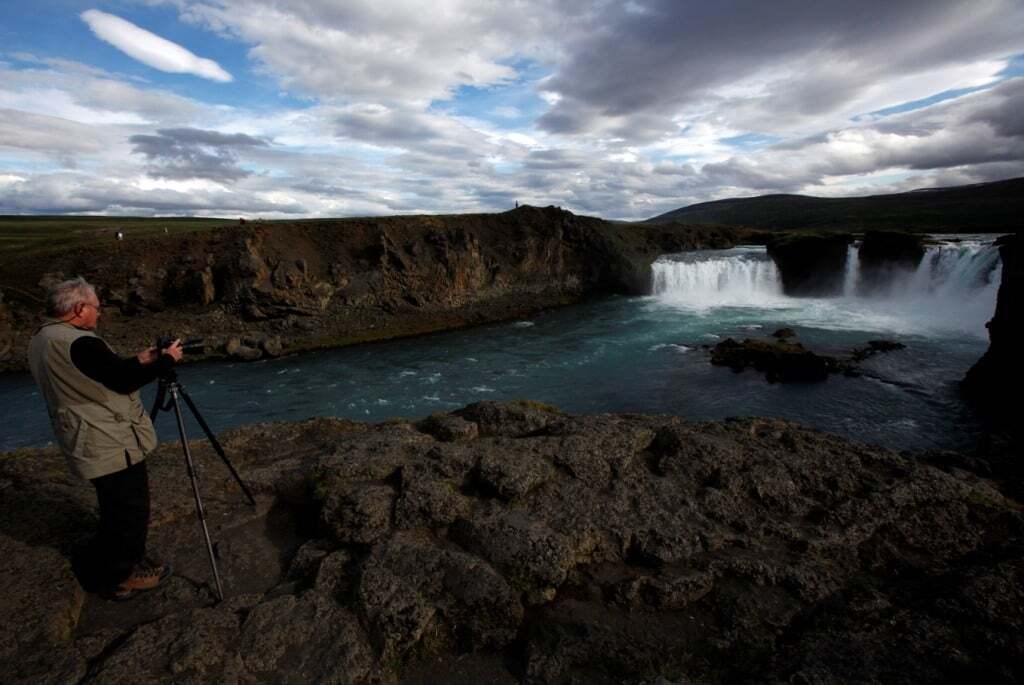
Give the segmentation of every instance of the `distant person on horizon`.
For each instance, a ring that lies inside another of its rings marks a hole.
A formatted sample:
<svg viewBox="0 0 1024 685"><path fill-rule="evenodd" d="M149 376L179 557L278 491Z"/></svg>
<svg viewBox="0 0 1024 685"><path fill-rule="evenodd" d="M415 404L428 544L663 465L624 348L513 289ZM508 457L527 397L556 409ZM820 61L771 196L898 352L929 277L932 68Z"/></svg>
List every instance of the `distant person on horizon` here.
<svg viewBox="0 0 1024 685"><path fill-rule="evenodd" d="M80 277L53 285L47 294L47 316L28 345L29 368L43 395L57 441L73 475L92 482L97 494L100 521L95 538L72 560L84 588L111 599L125 599L160 585L172 573L169 564L150 563L145 556L150 510L149 488L145 457L157 444L155 430L139 399L138 390L172 367L182 356L180 340L160 352L153 346L129 358L121 358L94 332L101 312L95 288Z"/></svg>

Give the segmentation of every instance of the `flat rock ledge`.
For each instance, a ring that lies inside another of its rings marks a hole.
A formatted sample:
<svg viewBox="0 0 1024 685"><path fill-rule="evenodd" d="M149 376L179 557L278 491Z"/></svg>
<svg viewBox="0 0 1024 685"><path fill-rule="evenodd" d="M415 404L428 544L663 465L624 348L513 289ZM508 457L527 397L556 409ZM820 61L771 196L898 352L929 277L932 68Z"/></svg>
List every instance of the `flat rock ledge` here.
<svg viewBox="0 0 1024 685"><path fill-rule="evenodd" d="M193 445L228 598L217 604L178 445L163 444L149 462L154 504L150 548L175 564L177 575L163 587L129 602L111 604L81 590L71 570L71 550L95 524L92 488L71 479L54 450L24 450L0 456L0 662L4 682L428 683L963 682L1012 682L1024 679L1024 514L993 482L941 460L858 444L783 421L754 419L695 424L665 415L570 415L536 402L481 403L416 422L396 421L373 425L335 419L248 426L222 435L224 446L259 502L251 509L206 443Z"/></svg>

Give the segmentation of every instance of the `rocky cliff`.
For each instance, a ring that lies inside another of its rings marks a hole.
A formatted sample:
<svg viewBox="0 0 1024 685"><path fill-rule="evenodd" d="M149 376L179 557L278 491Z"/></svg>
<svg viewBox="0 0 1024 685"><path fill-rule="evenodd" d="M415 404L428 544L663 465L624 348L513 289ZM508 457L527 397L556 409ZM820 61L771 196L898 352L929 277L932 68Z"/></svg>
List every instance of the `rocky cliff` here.
<svg viewBox="0 0 1024 685"><path fill-rule="evenodd" d="M1016 235L1002 237L998 242L1002 264L1002 275L994 317L986 324L989 331L990 347L983 357L970 369L963 383L963 388L968 397L1004 426L1010 426L1019 437L1021 431L1019 416L1019 390L1024 379L1024 361L1021 350L1021 303L1024 299L1024 276L1022 272L1020 238Z"/></svg>
<svg viewBox="0 0 1024 685"><path fill-rule="evenodd" d="M853 237L847 234L803 234L794 232L780 234L769 238L766 249L777 265L782 280L784 292L792 296L830 296L842 294L848 246Z"/></svg>
<svg viewBox="0 0 1024 685"><path fill-rule="evenodd" d="M259 501L251 510L206 443L193 444L228 599L216 604L179 447L163 444L149 462L154 497L150 547L174 563L179 573L162 588L127 603L108 603L80 591L71 569L69 549L95 525L94 495L88 485L72 481L54 450L27 450L0 456L0 660L5 682L450 682L454 683L771 682L1011 682L1024 677L1024 522L1019 503L1002 495L997 484L955 466L933 467L927 455L911 456L845 441L791 423L752 419L696 424L665 416L564 414L553 407L525 403L482 403L420 421L371 425L332 419L248 427L222 436L229 454Z"/></svg>
<svg viewBox="0 0 1024 685"><path fill-rule="evenodd" d="M523 207L503 214L400 217L244 225L185 234L100 243L48 254L45 260L22 260L0 254L0 291L8 296L0 301L0 370L24 369L23 351L38 318L46 285L56 279L81 275L98 285L104 308L100 333L124 353L144 347L162 333L206 338L211 355L231 353L245 358L408 335L518 317L604 292L644 292L650 264L658 254L686 249L732 246L743 233L737 230L621 224L575 215L556 208Z"/></svg>
<svg viewBox="0 0 1024 685"><path fill-rule="evenodd" d="M869 231L865 234L859 250L860 271L859 284L859 294L870 295L886 291L892 284L895 278L911 272L917 269L925 253L922 236L915 234L879 231Z"/></svg>

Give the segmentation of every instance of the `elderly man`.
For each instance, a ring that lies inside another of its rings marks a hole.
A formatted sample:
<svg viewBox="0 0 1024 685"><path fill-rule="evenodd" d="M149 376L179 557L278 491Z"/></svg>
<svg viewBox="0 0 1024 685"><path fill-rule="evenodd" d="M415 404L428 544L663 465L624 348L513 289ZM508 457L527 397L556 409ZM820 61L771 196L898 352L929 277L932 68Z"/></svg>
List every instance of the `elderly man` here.
<svg viewBox="0 0 1024 685"><path fill-rule="evenodd" d="M137 390L173 366L183 356L179 340L163 351L151 347L130 358L120 358L94 332L102 310L93 286L80 278L56 284L48 293L46 318L31 340L28 351L29 366L46 402L54 431L72 473L93 483L97 494L100 517L98 532L77 564L85 585L92 585L106 598L125 599L158 586L171 572L169 565L147 562L145 553L150 507L145 455L157 445L155 430L140 401Z"/></svg>

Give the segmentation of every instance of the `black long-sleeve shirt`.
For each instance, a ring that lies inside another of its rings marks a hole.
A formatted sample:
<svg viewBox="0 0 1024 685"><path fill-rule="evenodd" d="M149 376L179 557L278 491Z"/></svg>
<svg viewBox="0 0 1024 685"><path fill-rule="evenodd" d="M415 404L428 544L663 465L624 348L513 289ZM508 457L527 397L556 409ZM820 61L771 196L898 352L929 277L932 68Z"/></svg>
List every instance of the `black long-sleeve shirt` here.
<svg viewBox="0 0 1024 685"><path fill-rule="evenodd" d="M168 355L160 355L157 360L149 364L142 364L137 357L122 358L117 355L98 337L84 336L75 340L70 347L71 360L82 373L113 391L123 394L128 394L135 391L156 379L159 375L173 366L175 360Z"/></svg>

